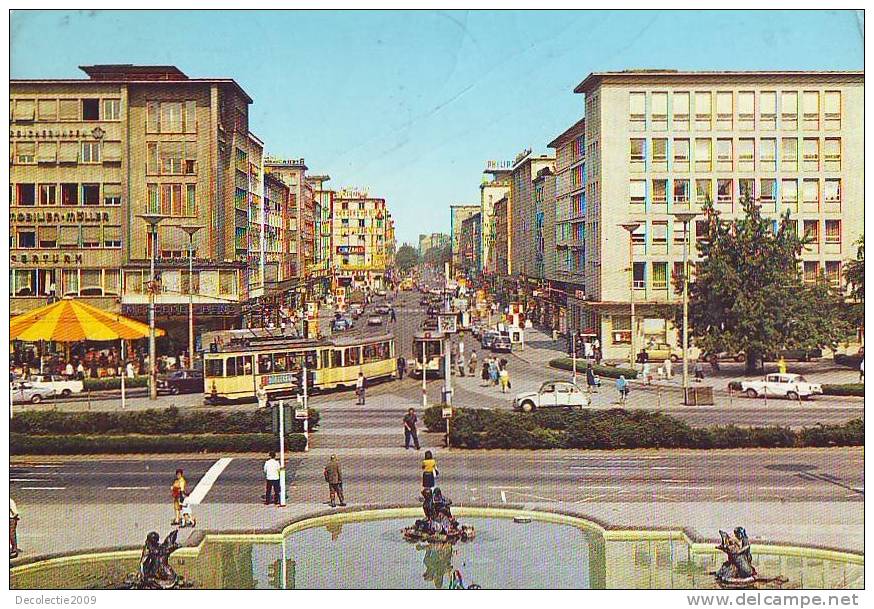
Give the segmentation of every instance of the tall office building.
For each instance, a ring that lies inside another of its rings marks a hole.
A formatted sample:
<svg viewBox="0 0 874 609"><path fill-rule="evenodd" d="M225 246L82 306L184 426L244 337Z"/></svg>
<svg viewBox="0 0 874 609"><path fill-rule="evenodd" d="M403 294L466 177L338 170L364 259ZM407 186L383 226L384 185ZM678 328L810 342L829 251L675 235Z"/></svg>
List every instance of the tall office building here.
<svg viewBox="0 0 874 609"><path fill-rule="evenodd" d="M465 220L475 214L480 212L480 205L460 204L450 205L450 227L451 251L452 273L460 272L462 260L461 247L460 241L461 237L462 225Z"/></svg>
<svg viewBox="0 0 874 609"><path fill-rule="evenodd" d="M344 189L334 194L332 217L332 242L333 270L335 287L367 288L373 290L386 289L386 280L388 247L387 234L393 239L390 216L384 199L370 196L366 190Z"/></svg>

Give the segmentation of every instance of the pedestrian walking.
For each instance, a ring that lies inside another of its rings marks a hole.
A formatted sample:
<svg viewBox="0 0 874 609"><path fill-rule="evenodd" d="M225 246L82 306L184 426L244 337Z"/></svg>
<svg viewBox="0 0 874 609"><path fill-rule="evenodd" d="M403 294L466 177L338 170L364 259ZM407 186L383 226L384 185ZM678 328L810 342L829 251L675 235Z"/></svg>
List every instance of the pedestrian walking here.
<svg viewBox="0 0 874 609"><path fill-rule="evenodd" d="M264 505L271 505L271 494L273 499L272 503L276 505L280 505L280 494L281 490L280 483L280 473L281 467L279 462L276 458L276 453L271 451L268 458L263 465L263 470L265 478L265 496Z"/></svg>
<svg viewBox="0 0 874 609"><path fill-rule="evenodd" d="M695 380L699 382L703 381L704 377L704 369L703 364L700 358L695 362L694 369L694 374Z"/></svg>
<svg viewBox="0 0 874 609"><path fill-rule="evenodd" d="M597 392L597 381L593 366L589 363L586 370L586 378L587 388L589 393Z"/></svg>
<svg viewBox="0 0 874 609"><path fill-rule="evenodd" d="M489 365L489 373L491 382L493 386L497 386L499 381L499 372L497 363L492 359Z"/></svg>
<svg viewBox="0 0 874 609"><path fill-rule="evenodd" d="M329 486L330 507L336 507L335 498L338 498L341 506L346 506L342 485L343 483L340 463L336 455L331 455L329 461L324 470L324 477Z"/></svg>
<svg viewBox="0 0 874 609"><path fill-rule="evenodd" d="M183 469L176 469L174 482L171 487L171 493L173 500L175 518L171 525L177 525L181 524L181 502L186 490L187 483L185 478Z"/></svg>
<svg viewBox="0 0 874 609"><path fill-rule="evenodd" d="M192 509L192 504L189 495L183 495L180 500L181 508L181 521L180 526L181 528L190 527L196 527L196 520L193 516Z"/></svg>
<svg viewBox="0 0 874 609"><path fill-rule="evenodd" d="M786 374L787 370L787 365L785 360L783 356L781 355L778 360L777 364L778 368L778 372L781 374Z"/></svg>
<svg viewBox="0 0 874 609"><path fill-rule="evenodd" d="M483 380L482 386L488 386L491 378L490 373L489 361L487 360L482 363L481 379Z"/></svg>
<svg viewBox="0 0 874 609"><path fill-rule="evenodd" d="M17 539L17 528L20 518L20 514L16 504L10 495L9 522L10 550L10 559L16 558L20 552Z"/></svg>
<svg viewBox="0 0 874 609"><path fill-rule="evenodd" d="M458 374L462 377L466 376L465 369L466 371L466 366L464 356L460 354L458 359L456 363L458 368Z"/></svg>
<svg viewBox="0 0 874 609"><path fill-rule="evenodd" d="M511 387L510 382L509 373L506 367L501 367L499 375L500 379L501 391L502 393L506 393L509 388Z"/></svg>
<svg viewBox="0 0 874 609"><path fill-rule="evenodd" d="M410 448L411 439L416 450L420 450L420 445L417 433L417 416L413 408L409 408L407 413L403 418L405 441L405 450Z"/></svg>
<svg viewBox="0 0 874 609"><path fill-rule="evenodd" d="M432 489L436 486L436 479L439 475L437 468L437 463L431 451L427 450L421 465L423 473L422 478L422 482L423 488Z"/></svg>
<svg viewBox="0 0 874 609"><path fill-rule="evenodd" d="M404 357L400 356L397 361L398 377L399 380L403 380L404 374L406 370L406 361Z"/></svg>
<svg viewBox="0 0 874 609"><path fill-rule="evenodd" d="M669 356L664 362L664 366L665 376L668 381L672 378L672 361Z"/></svg>
<svg viewBox="0 0 874 609"><path fill-rule="evenodd" d="M470 355L468 369L470 376L475 376L477 365L477 354L475 350L473 350Z"/></svg>
<svg viewBox="0 0 874 609"><path fill-rule="evenodd" d="M356 385L357 405L365 405L365 400L366 380L362 372L360 372L356 381Z"/></svg>
<svg viewBox="0 0 874 609"><path fill-rule="evenodd" d="M394 307L391 307L390 312L390 319L393 324L397 321L396 317L396 313Z"/></svg>
<svg viewBox="0 0 874 609"><path fill-rule="evenodd" d="M619 395L619 403L624 405L627 401L627 398L629 391L628 383L623 374L616 380L616 388Z"/></svg>

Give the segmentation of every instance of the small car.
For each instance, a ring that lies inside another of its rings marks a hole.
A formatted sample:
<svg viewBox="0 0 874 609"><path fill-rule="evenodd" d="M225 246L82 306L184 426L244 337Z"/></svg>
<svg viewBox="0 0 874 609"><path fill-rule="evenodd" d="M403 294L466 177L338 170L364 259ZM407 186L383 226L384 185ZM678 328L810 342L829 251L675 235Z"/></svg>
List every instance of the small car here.
<svg viewBox="0 0 874 609"><path fill-rule="evenodd" d="M342 331L351 330L354 326L353 322L350 318L346 317L342 317L336 318L331 322L331 331Z"/></svg>
<svg viewBox="0 0 874 609"><path fill-rule="evenodd" d="M511 352L511 341L509 337L504 335L500 335L495 338L490 347L493 352L503 352L507 353Z"/></svg>
<svg viewBox="0 0 874 609"><path fill-rule="evenodd" d="M364 309L363 305L357 303L353 303L349 305L349 313L353 320L358 319L362 313L363 313Z"/></svg>
<svg viewBox="0 0 874 609"><path fill-rule="evenodd" d="M485 330L482 335L481 342L482 348L486 349L490 349L495 340L501 335L499 333L493 330Z"/></svg>
<svg viewBox="0 0 874 609"><path fill-rule="evenodd" d="M648 346L644 349L650 361L663 361L669 359L673 362L676 362L682 359L682 352L665 343L656 343L651 346Z"/></svg>
<svg viewBox="0 0 874 609"><path fill-rule="evenodd" d="M204 393L203 373L198 370L182 370L174 371L165 376L158 379L156 387L159 394L166 393L176 395L186 393Z"/></svg>
<svg viewBox="0 0 874 609"><path fill-rule="evenodd" d="M385 315L390 314L392 308L387 305L379 305L374 308L374 313L378 315Z"/></svg>
<svg viewBox="0 0 874 609"><path fill-rule="evenodd" d="M803 376L796 374L789 374L774 373L766 375L759 380L745 380L740 383L741 391L746 397L755 398L762 396L776 396L785 397L792 400L805 399L815 395L822 395L823 391L821 384L808 382Z"/></svg>
<svg viewBox="0 0 874 609"><path fill-rule="evenodd" d="M375 315L376 316L372 316L367 319L367 325L370 326L378 326L383 324L383 320L381 316Z"/></svg>
<svg viewBox="0 0 874 609"><path fill-rule="evenodd" d="M45 387L36 387L28 382L18 382L11 385L12 403L28 403L37 404L45 400L56 396L57 395L54 389Z"/></svg>
<svg viewBox="0 0 874 609"><path fill-rule="evenodd" d="M547 381L542 384L538 391L517 394L513 402L513 409L528 413L540 408L562 408L567 409L588 407L591 402L589 395L580 387L569 381Z"/></svg>
<svg viewBox="0 0 874 609"><path fill-rule="evenodd" d="M82 380L74 379L69 379L65 376L59 375L44 374L32 376L29 382L33 387L38 388L53 389L57 395L64 397L68 397L73 394L81 393L84 389L84 384Z"/></svg>

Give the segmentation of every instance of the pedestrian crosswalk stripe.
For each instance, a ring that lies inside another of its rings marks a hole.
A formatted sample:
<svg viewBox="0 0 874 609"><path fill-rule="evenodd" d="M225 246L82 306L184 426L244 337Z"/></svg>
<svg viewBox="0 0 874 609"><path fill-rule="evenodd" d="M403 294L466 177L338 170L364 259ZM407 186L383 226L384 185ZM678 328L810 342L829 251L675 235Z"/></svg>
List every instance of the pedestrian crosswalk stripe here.
<svg viewBox="0 0 874 609"><path fill-rule="evenodd" d="M233 459L231 458L219 458L204 475L189 496L189 503L192 505L197 505L201 503L220 475Z"/></svg>

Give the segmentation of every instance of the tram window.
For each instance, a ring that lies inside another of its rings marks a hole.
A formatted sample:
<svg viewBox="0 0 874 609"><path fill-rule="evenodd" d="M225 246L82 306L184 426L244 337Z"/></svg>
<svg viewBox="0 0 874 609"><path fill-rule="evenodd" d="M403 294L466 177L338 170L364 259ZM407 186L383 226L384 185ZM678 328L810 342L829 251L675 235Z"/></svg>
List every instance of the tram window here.
<svg viewBox="0 0 874 609"><path fill-rule="evenodd" d="M360 349L361 348L357 347L346 348L345 359L346 366L353 366L360 365L361 361L360 354Z"/></svg>
<svg viewBox="0 0 874 609"><path fill-rule="evenodd" d="M233 357L229 357L226 361L226 376L232 377L237 375L237 368L236 366L237 358Z"/></svg>
<svg viewBox="0 0 874 609"><path fill-rule="evenodd" d="M306 362L306 366L308 369L312 369L316 368L317 363L316 350L308 350L303 353Z"/></svg>
<svg viewBox="0 0 874 609"><path fill-rule="evenodd" d="M330 367L331 350L327 349L323 349L320 353L319 362L319 368L326 368Z"/></svg>
<svg viewBox="0 0 874 609"><path fill-rule="evenodd" d="M243 356L237 358L238 360L237 366L238 370L238 374L247 375L252 375L252 356Z"/></svg>
<svg viewBox="0 0 874 609"><path fill-rule="evenodd" d="M380 360L377 353L377 345L365 345L363 348L364 363L369 363Z"/></svg>
<svg viewBox="0 0 874 609"><path fill-rule="evenodd" d="M342 354L342 350L338 349L331 350L331 368L339 368L343 366Z"/></svg>
<svg viewBox="0 0 874 609"><path fill-rule="evenodd" d="M288 370L287 359L287 355L284 353L273 353L274 372L284 372Z"/></svg>
<svg viewBox="0 0 874 609"><path fill-rule="evenodd" d="M206 359L206 376L211 377L223 377L224 360L220 359Z"/></svg>
<svg viewBox="0 0 874 609"><path fill-rule="evenodd" d="M386 342L377 344L377 352L379 359L388 359L391 357L390 348L390 343Z"/></svg>
<svg viewBox="0 0 874 609"><path fill-rule="evenodd" d="M271 373L273 368L271 354L260 354L258 357L258 374L267 374Z"/></svg>

